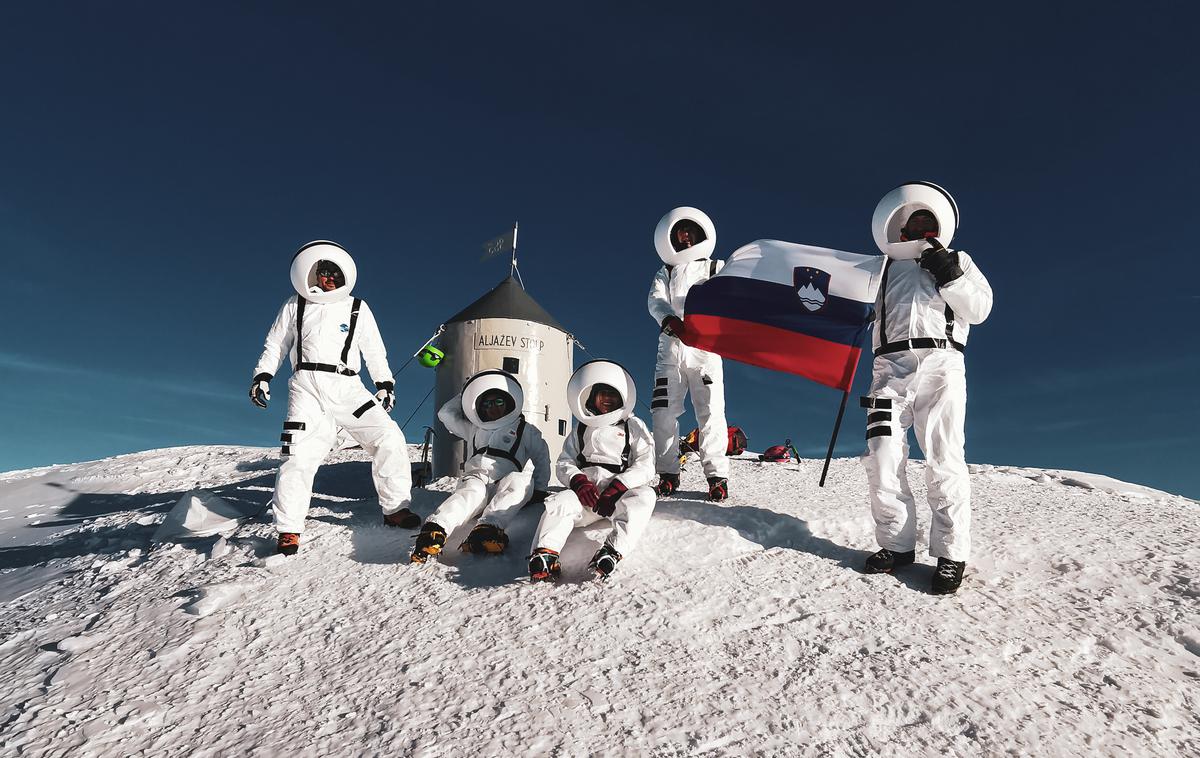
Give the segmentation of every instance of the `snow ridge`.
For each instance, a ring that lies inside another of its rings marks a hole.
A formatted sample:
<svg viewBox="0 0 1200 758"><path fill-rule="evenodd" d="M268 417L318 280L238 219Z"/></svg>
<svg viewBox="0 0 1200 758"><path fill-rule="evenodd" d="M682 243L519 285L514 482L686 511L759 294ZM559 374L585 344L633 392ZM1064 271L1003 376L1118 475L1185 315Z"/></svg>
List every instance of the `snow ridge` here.
<svg viewBox="0 0 1200 758"><path fill-rule="evenodd" d="M301 552L293 558L274 557L270 523L250 520L229 537L151 545L163 513L186 491L203 487L255 514L268 501L276 463L272 449L192 446L0 475L0 516L37 511L40 518L0 520L0 751L13 755L448 754L744 755L997 754L1200 754L1200 584L1195 502L1091 474L973 465L975 554L960 595L939 599L924 593L934 564L920 545L917 566L893 576L864 576L857 569L874 544L862 469L855 459L834 460L826 489L816 488L820 461L765 465L746 456L734 462L729 504L706 503L700 471L685 468L682 497L660 502L646 538L607 584L591 581L585 567L604 530L577 530L564 552L564 582L554 587L524 582L524 556L541 509L527 508L510 529L511 553L496 558L450 554L440 563L415 568L404 562L411 533L382 527L365 457L358 451L335 452L321 472ZM415 510L428 515L453 487L446 479L416 493ZM923 498L919 462L910 479Z"/></svg>

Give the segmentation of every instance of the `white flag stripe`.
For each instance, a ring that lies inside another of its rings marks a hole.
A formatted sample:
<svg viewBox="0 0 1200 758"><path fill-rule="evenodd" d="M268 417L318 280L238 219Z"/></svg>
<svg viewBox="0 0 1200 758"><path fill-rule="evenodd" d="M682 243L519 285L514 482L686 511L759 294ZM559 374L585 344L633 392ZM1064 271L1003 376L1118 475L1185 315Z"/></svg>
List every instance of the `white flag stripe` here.
<svg viewBox="0 0 1200 758"><path fill-rule="evenodd" d="M879 288L885 256L879 255L867 255L774 240L757 240L738 249L731 255L717 277L731 276L773 282L794 286L794 269L799 266L819 269L830 274L829 295L869 303L874 303Z"/></svg>

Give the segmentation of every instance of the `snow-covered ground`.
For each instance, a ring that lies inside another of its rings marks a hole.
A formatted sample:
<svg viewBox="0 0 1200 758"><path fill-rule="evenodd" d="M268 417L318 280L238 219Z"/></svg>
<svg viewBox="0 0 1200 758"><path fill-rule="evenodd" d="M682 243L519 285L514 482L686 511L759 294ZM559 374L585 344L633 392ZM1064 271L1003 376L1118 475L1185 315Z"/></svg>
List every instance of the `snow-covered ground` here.
<svg viewBox="0 0 1200 758"><path fill-rule="evenodd" d="M249 522L230 538L151 545L156 525L185 491L204 487L256 514L269 501L276 463L274 448L184 447L0 475L0 755L856 755L1200 755L1200 507L1194 501L1090 474L973 465L975 555L958 596L926 595L933 561L919 548L919 564L895 576L864 576L857 569L874 544L861 465L854 459L834 460L826 489L817 488L820 461L781 464L735 461L728 504L706 504L695 465L685 471L682 497L660 502L645 540L607 585L590 581L584 566L604 533L598 528L576 531L565 552L564 582L554 587L526 583L524 557L541 508L528 508L511 528L511 553L501 557L448 556L443 563L414 568L406 562L412 532L383 528L362 452L336 452L322 470L300 555L274 558L272 530L266 519ZM416 510L428 515L452 486L445 480L416 494ZM911 479L923 498L919 462Z"/></svg>

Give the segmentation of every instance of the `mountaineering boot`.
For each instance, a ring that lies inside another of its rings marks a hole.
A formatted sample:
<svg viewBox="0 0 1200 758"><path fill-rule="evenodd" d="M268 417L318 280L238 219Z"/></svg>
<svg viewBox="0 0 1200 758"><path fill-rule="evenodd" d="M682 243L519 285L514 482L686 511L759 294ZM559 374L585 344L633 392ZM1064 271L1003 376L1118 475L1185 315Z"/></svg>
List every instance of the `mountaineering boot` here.
<svg viewBox="0 0 1200 758"><path fill-rule="evenodd" d="M966 561L955 561L945 558L938 558L938 563L931 582L931 594L940 595L955 593L960 587L966 566Z"/></svg>
<svg viewBox="0 0 1200 758"><path fill-rule="evenodd" d="M602 579L607 579L615 569L622 556L609 545L606 542L592 558L589 564L589 568L596 572L597 576Z"/></svg>
<svg viewBox="0 0 1200 758"><path fill-rule="evenodd" d="M447 536L444 529L439 525L433 522L426 522L415 540L415 544L410 559L411 563L424 563L441 552L445 544Z"/></svg>
<svg viewBox="0 0 1200 758"><path fill-rule="evenodd" d="M407 508L403 508L396 512L383 515L383 521L386 526L410 529L418 527L421 521L419 516Z"/></svg>
<svg viewBox="0 0 1200 758"><path fill-rule="evenodd" d="M558 552L547 548L537 548L529 558L529 570L531 582L554 582L559 579L561 571Z"/></svg>
<svg viewBox="0 0 1200 758"><path fill-rule="evenodd" d="M480 523L475 526L464 541L459 546L460 551L471 553L501 554L508 545L509 539L503 529L487 523Z"/></svg>
<svg viewBox="0 0 1200 758"><path fill-rule="evenodd" d="M880 549L865 560L864 572L869 574L884 573L890 573L895 569L912 564L915 559L915 551L896 552L885 549Z"/></svg>
<svg viewBox="0 0 1200 758"><path fill-rule="evenodd" d="M277 553L290 556L297 553L300 543L300 535L296 533L279 533L277 543Z"/></svg>
<svg viewBox="0 0 1200 758"><path fill-rule="evenodd" d="M709 487L708 500L711 502L720 502L725 500L729 497L728 484L727 479L722 477L709 477L707 480Z"/></svg>
<svg viewBox="0 0 1200 758"><path fill-rule="evenodd" d="M661 473L659 482L654 486L654 490L657 496L661 498L671 497L678 489L680 481L678 474Z"/></svg>

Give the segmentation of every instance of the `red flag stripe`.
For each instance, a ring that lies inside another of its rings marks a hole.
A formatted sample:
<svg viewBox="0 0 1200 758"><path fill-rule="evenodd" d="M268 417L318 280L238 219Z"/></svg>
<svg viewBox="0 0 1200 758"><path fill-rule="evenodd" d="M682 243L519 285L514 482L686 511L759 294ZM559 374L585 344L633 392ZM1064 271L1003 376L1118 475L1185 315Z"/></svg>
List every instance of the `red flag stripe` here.
<svg viewBox="0 0 1200 758"><path fill-rule="evenodd" d="M819 383L841 390L850 390L861 351L860 348L829 341L792 331L748 321L708 315L688 314L685 319L685 331L681 337L686 344L752 365L801 375Z"/></svg>

